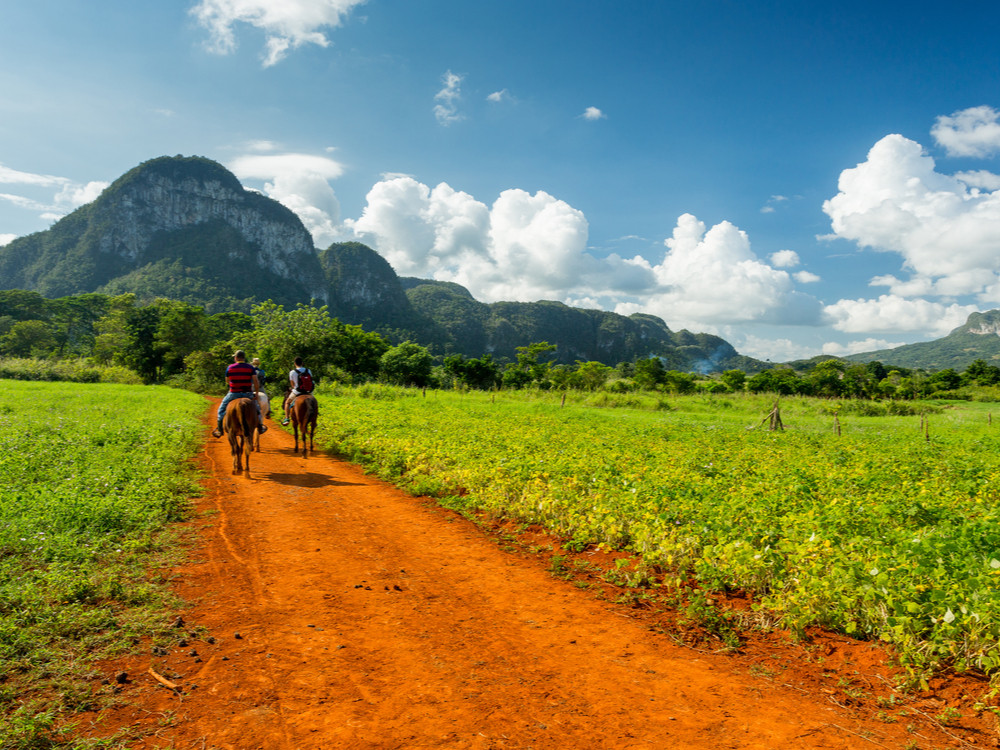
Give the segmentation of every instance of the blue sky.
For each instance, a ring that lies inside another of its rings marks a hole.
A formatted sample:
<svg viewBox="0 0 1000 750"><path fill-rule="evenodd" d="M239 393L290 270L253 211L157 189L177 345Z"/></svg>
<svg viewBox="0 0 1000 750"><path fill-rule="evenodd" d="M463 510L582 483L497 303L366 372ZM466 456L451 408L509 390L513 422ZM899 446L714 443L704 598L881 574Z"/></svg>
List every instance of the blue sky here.
<svg viewBox="0 0 1000 750"><path fill-rule="evenodd" d="M401 275L458 281L482 301L555 299L580 306L659 315L672 327L720 334L745 354L778 362L823 353L842 354L937 338L964 322L971 311L1000 308L1000 5L975 0L947 7L931 2L786 2L515 0L500 3L471 0L183 0L173 2L35 0L6 3L0 25L0 243L46 228L133 167L153 157L178 154L206 156L232 169L246 187L266 192L298 213L321 249L336 241L359 239L379 251Z"/></svg>

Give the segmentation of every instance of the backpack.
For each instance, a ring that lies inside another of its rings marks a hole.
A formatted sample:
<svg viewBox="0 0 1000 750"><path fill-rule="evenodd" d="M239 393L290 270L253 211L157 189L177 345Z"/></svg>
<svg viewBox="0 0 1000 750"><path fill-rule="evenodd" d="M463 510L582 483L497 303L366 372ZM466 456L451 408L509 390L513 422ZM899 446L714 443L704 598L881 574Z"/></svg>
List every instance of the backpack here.
<svg viewBox="0 0 1000 750"><path fill-rule="evenodd" d="M298 378L298 386L296 390L301 393L311 393L314 387L313 377L308 367L304 372L300 372Z"/></svg>

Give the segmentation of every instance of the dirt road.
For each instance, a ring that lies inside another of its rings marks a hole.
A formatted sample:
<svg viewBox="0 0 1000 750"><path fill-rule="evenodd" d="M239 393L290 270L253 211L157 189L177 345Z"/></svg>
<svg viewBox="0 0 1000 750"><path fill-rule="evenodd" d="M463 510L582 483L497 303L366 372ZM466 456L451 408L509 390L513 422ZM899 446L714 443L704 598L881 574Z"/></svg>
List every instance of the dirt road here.
<svg viewBox="0 0 1000 750"><path fill-rule="evenodd" d="M683 647L666 633L652 631L650 617L550 575L543 555L513 551L468 521L363 474L357 467L318 453L305 459L292 453L292 438L274 424L253 456L250 477L232 477L228 443L208 438L203 459L209 473L196 524L203 542L174 574L176 589L187 602L175 648L121 665L129 674L122 708L101 715L94 733L129 725L146 733L134 747L227 749L396 748L693 748L838 748L996 746L985 723L942 731L927 720L941 699L927 694L901 719L896 705L880 715L876 697L892 695L878 677L880 654L870 646L835 639L808 647L753 644L736 656ZM180 687L176 693L158 683L148 668Z"/></svg>

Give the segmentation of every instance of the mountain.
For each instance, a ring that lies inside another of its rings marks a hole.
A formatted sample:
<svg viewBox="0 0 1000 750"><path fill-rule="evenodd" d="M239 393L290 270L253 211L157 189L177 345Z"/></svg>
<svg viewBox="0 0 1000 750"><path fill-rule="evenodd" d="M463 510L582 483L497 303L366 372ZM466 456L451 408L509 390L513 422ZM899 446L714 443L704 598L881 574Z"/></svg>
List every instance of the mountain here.
<svg viewBox="0 0 1000 750"><path fill-rule="evenodd" d="M444 353L458 353L475 358L485 353L512 360L517 348L535 342L546 341L557 346L555 361L564 364L592 360L611 364L656 356L663 357L666 368L707 372L737 369L754 372L765 368L766 364L740 354L725 340L713 335L671 331L660 318L636 313L628 317L601 310L574 308L557 301L483 303L475 300L465 288L453 283L403 277L401 282L417 316L433 323L425 338Z"/></svg>
<svg viewBox="0 0 1000 750"><path fill-rule="evenodd" d="M16 239L0 250L0 287L8 289L18 288L37 291L49 298L95 291L114 293L133 291L142 299L164 296L204 304L213 311L245 307L249 301L270 298L285 305L314 298L325 302L328 292L310 234L295 214L277 202L242 187L234 175L213 161L197 157L163 157L143 163L116 180L95 200L58 221L51 229Z"/></svg>
<svg viewBox="0 0 1000 750"><path fill-rule="evenodd" d="M290 309L301 302L326 304L332 316L383 334L396 343L408 339L427 346L436 354L461 354L472 358L488 353L501 360L514 360L517 347L543 341L557 345L556 361L563 363L592 360L611 364L659 355L669 369L711 371L737 368L754 373L767 365L739 355L729 343L713 335L671 331L661 319L647 315L624 316L600 310L573 308L556 301L481 303L459 284L400 277L374 250L358 242L335 243L318 253L307 229L291 210L264 195L244 189L235 176L219 164L205 158L176 156L145 161L115 181L95 200L56 222L49 230L18 238L0 249L0 289L23 289L53 298L91 292L111 294L134 292L142 303L165 297L201 306L211 313L233 310L248 311L253 304L270 299Z"/></svg>
<svg viewBox="0 0 1000 750"><path fill-rule="evenodd" d="M965 324L955 329L941 339L848 356L846 360L864 363L877 360L887 365L934 370L949 369L962 370L978 358L995 365L1000 365L1000 310L971 313Z"/></svg>

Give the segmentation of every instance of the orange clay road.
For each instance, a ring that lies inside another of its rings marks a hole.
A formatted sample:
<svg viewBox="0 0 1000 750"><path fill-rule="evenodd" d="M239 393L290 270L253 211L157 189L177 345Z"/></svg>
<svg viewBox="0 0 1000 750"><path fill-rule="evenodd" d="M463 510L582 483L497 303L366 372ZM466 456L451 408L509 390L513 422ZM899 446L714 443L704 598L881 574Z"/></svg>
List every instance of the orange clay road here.
<svg viewBox="0 0 1000 750"><path fill-rule="evenodd" d="M125 726L139 737L129 747L190 749L435 748L637 749L995 747L993 723L962 706L964 719L946 729L928 719L945 707L941 692L910 696L902 719L881 676L890 674L877 647L833 636L798 646L779 634L750 643L736 655L718 652L719 643L687 648L650 614L594 596L601 586L582 588L549 575L546 556L511 549L508 542L424 498L414 498L333 457L318 452L305 459L292 454L292 438L274 421L251 460L251 477L232 476L228 441L209 438L215 407L206 413L205 487L193 525L200 540L189 552L188 563L168 573L184 602L176 645L164 653L129 658L107 668L128 672L120 706L84 720L80 732L104 737ZM157 675L179 687L175 693L153 678Z"/></svg>

